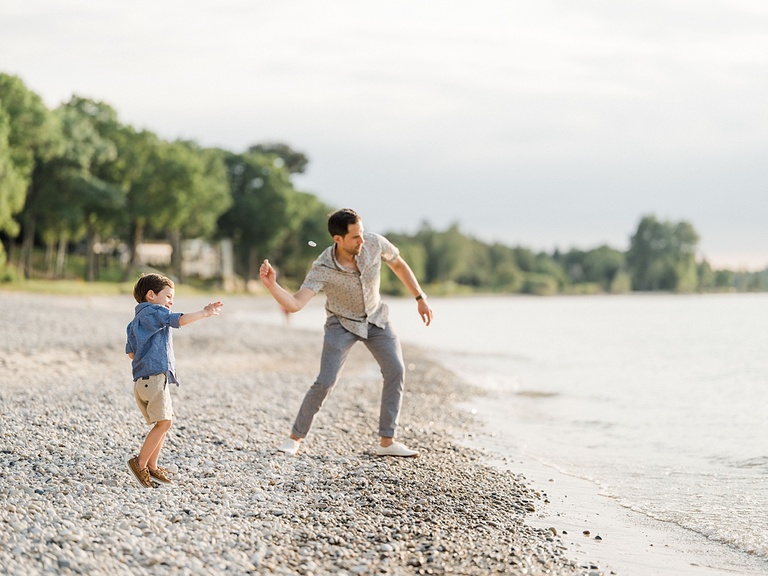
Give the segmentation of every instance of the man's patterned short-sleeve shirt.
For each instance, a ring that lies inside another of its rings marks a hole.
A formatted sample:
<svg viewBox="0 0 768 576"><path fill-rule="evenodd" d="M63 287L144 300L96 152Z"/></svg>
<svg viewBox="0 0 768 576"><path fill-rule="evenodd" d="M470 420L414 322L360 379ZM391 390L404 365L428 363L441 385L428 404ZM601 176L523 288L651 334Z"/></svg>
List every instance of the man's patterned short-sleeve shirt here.
<svg viewBox="0 0 768 576"><path fill-rule="evenodd" d="M381 262L391 262L399 256L399 250L383 236L372 233L364 233L364 243L360 253L355 257L359 272L343 268L337 262L335 256L335 244L325 249L315 261L306 276L302 285L316 293L323 291L326 296L326 311L329 316L336 316L345 329L363 338L367 338L369 323L384 328L388 318L388 308L380 299L380 278Z"/></svg>

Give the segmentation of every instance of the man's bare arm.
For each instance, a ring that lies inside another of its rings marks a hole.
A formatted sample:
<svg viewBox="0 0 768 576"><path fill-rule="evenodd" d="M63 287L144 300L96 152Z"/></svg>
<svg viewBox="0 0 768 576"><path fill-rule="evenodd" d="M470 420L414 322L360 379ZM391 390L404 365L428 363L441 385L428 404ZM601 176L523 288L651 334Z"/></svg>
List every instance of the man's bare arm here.
<svg viewBox="0 0 768 576"><path fill-rule="evenodd" d="M273 297L284 310L293 313L297 312L303 308L317 293L307 288L302 288L294 294L290 293L277 283L276 278L276 272L269 262L265 259L260 268L260 277L262 284L266 287Z"/></svg>
<svg viewBox="0 0 768 576"><path fill-rule="evenodd" d="M415 275L410 267L402 257L398 256L397 258L386 263L411 293L413 297L418 299L418 311L424 323L429 326L433 318L433 312L426 300L426 298Z"/></svg>

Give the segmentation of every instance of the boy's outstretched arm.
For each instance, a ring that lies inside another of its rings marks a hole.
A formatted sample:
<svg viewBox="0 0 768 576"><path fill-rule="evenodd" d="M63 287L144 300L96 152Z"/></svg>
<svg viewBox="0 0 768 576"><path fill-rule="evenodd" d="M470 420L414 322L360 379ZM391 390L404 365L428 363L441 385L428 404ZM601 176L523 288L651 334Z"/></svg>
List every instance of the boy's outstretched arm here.
<svg viewBox="0 0 768 576"><path fill-rule="evenodd" d="M179 322L180 327L211 316L218 315L223 304L221 301L216 301L205 306L202 310L191 313L185 313L180 317Z"/></svg>

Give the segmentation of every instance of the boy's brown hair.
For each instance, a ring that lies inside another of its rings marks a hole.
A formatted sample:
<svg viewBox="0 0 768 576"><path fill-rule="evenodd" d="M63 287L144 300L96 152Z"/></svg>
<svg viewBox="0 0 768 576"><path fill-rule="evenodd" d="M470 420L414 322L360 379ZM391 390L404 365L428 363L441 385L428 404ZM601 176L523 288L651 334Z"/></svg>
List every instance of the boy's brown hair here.
<svg viewBox="0 0 768 576"><path fill-rule="evenodd" d="M134 285L133 295L138 304L146 301L146 294L151 290L157 294L165 288L166 286L175 289L174 283L170 279L165 276L153 273L143 274Z"/></svg>

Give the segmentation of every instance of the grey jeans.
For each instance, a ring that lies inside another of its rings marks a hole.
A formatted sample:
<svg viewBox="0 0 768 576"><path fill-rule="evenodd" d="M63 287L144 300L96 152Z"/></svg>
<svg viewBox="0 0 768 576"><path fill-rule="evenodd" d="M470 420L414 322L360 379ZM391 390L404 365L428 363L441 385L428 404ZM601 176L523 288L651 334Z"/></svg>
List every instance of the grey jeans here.
<svg viewBox="0 0 768 576"><path fill-rule="evenodd" d="M328 395L338 380L342 368L353 345L359 341L363 341L379 365L383 379L379 423L379 435L383 437L393 437L398 421L404 384L404 363L400 343L389 322L384 329L369 324L367 340L345 330L336 317L330 316L326 323L320 370L315 382L306 393L292 429L293 436L305 438L312 424L315 415L319 411Z"/></svg>

